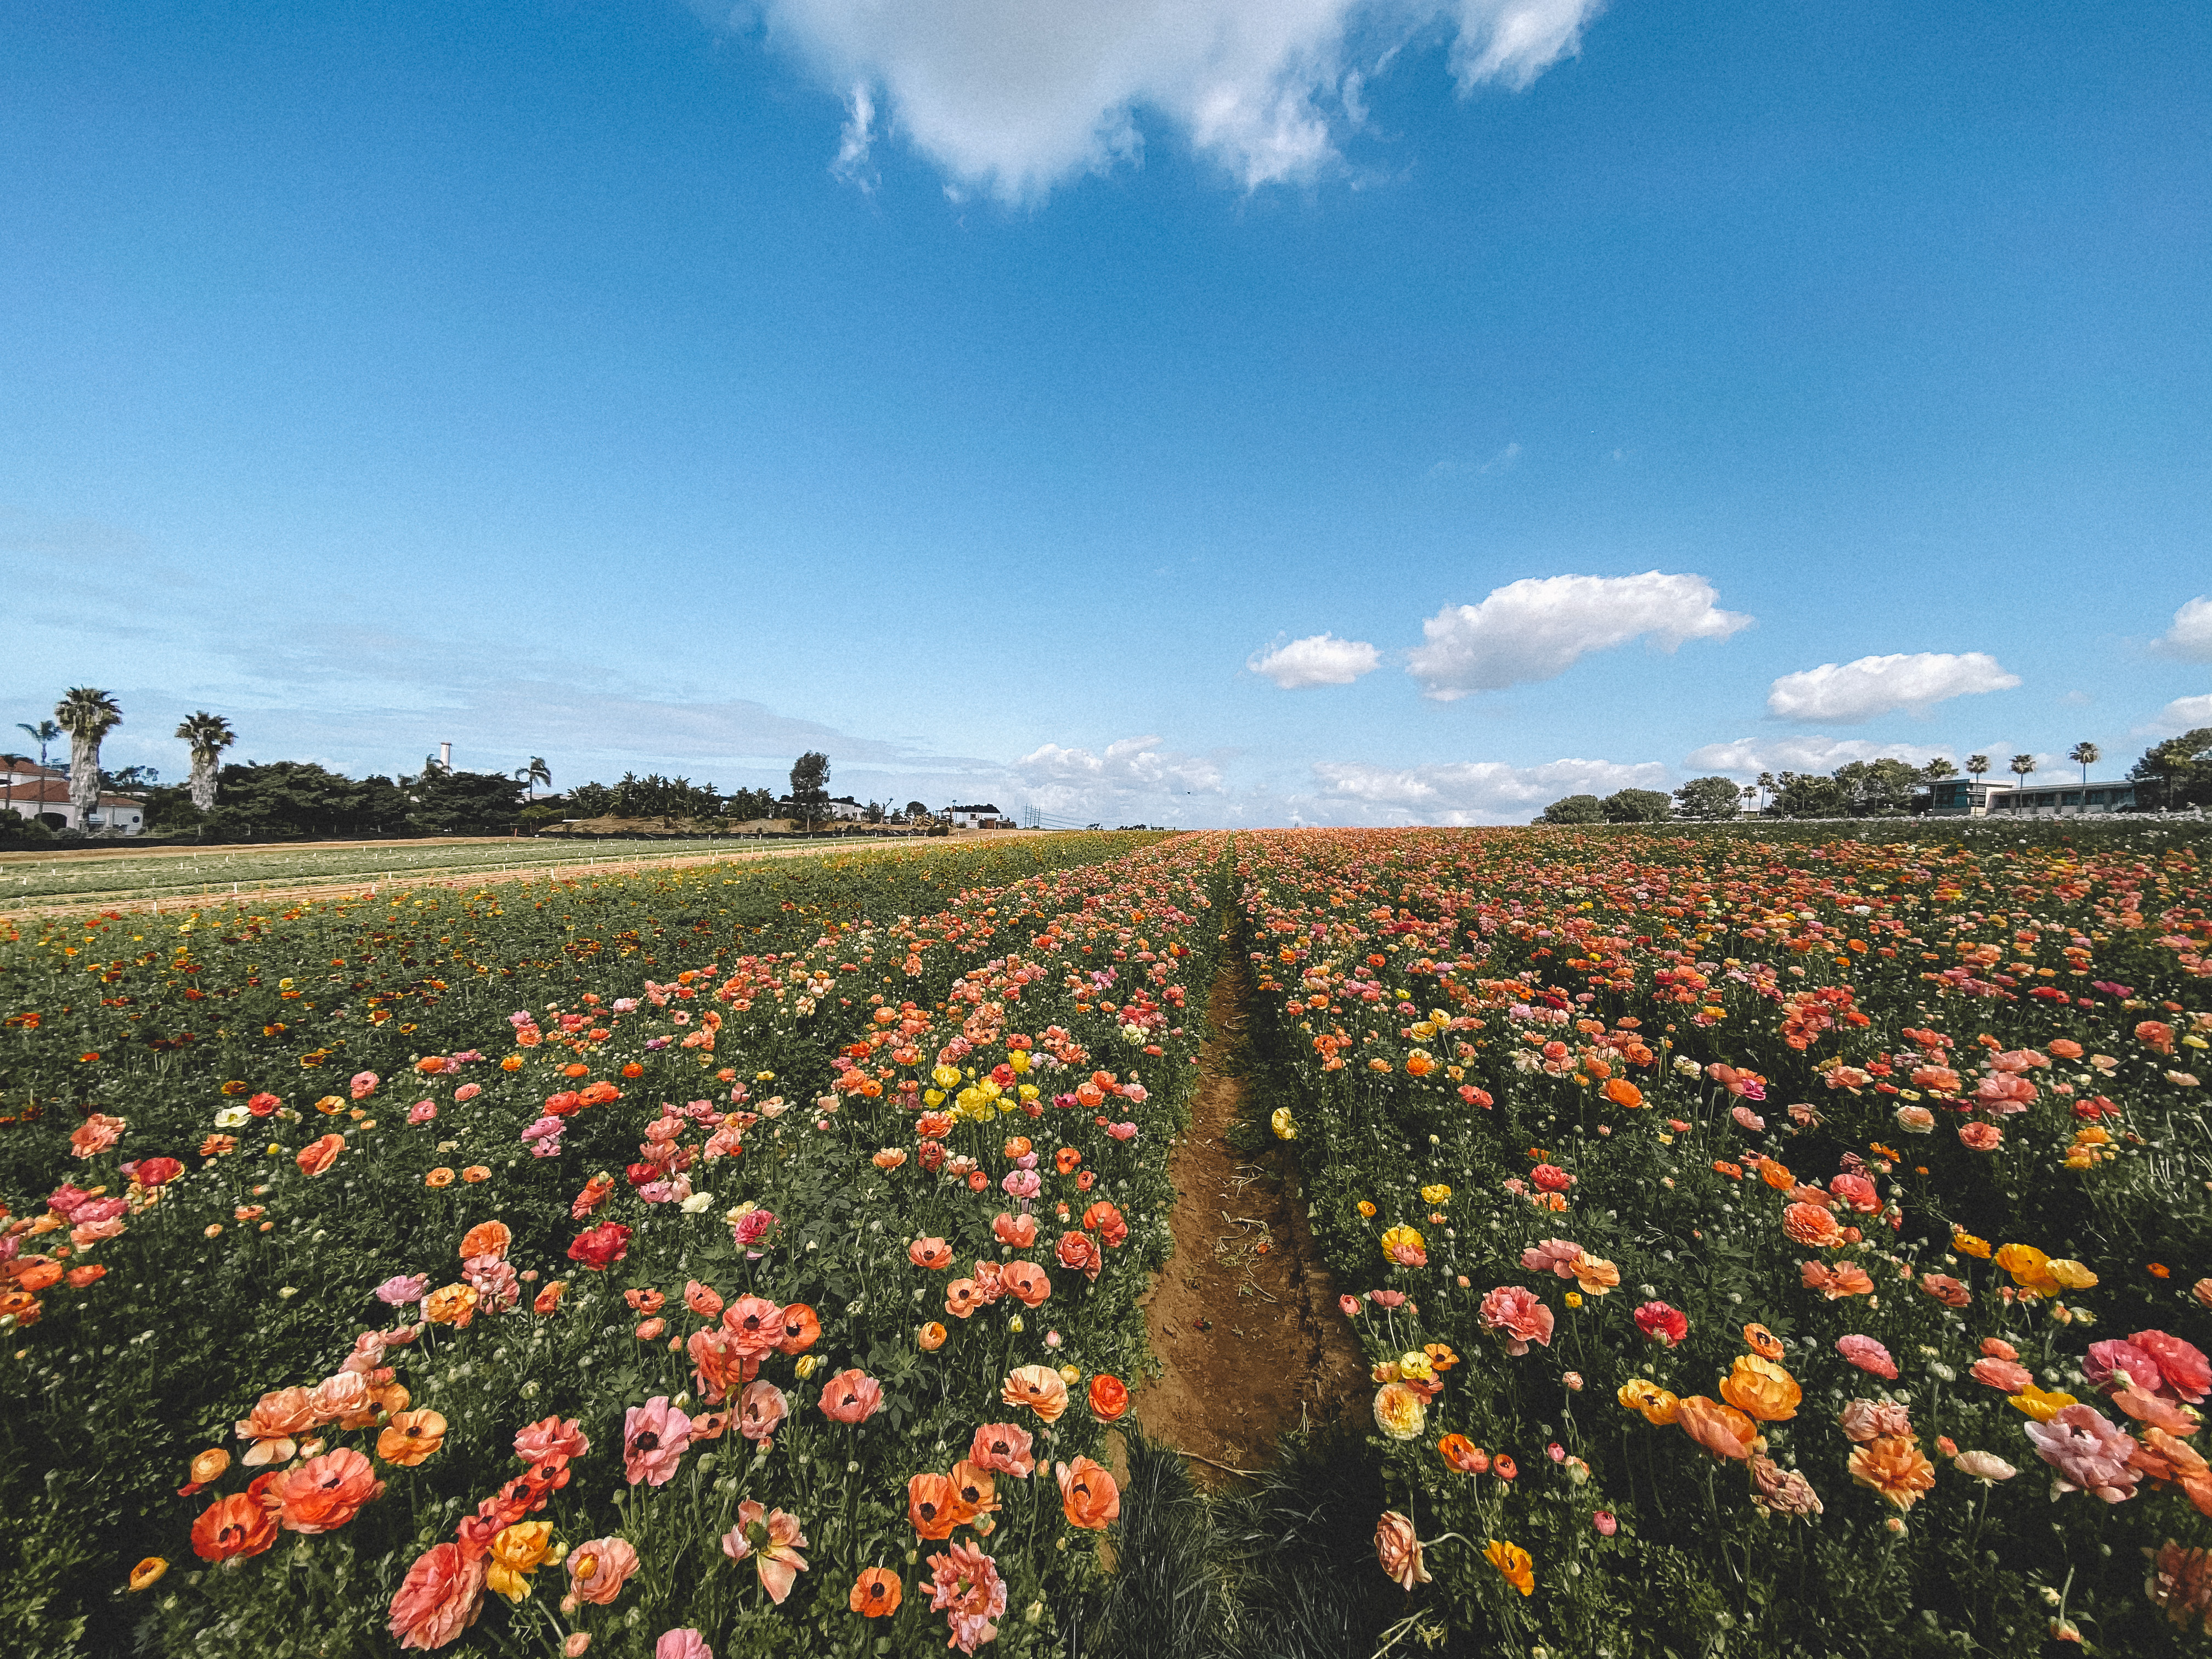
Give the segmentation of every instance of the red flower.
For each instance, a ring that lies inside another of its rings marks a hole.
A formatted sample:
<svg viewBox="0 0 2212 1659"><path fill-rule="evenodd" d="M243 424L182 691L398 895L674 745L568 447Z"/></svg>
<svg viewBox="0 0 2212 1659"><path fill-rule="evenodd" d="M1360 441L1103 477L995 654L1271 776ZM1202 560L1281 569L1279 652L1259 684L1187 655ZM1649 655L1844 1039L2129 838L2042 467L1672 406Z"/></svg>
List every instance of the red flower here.
<svg viewBox="0 0 2212 1659"><path fill-rule="evenodd" d="M568 1251L570 1258L596 1271L603 1271L625 1257L633 1230L618 1223L608 1222L590 1228L574 1240Z"/></svg>
<svg viewBox="0 0 2212 1659"><path fill-rule="evenodd" d="M1687 1332L1688 1322L1685 1314L1663 1303L1651 1301L1635 1310L1632 1317L1638 1329L1649 1339L1669 1347L1683 1340Z"/></svg>

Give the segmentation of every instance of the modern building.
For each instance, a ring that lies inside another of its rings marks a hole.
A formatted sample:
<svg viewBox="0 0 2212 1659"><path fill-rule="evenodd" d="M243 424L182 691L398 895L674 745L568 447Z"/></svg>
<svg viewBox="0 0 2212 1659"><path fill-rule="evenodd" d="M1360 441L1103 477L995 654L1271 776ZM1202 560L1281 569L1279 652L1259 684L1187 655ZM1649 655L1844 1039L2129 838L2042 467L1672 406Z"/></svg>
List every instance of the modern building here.
<svg viewBox="0 0 2212 1659"><path fill-rule="evenodd" d="M0 762L0 811L13 810L27 818L35 818L53 830L77 828L76 810L70 799L68 774L64 769L41 768L33 761ZM140 833L144 827L143 803L125 795L102 791L89 830L129 835Z"/></svg>
<svg viewBox="0 0 2212 1659"><path fill-rule="evenodd" d="M1930 816L2063 817L2135 810L2136 785L2127 779L2045 787L1972 778L1955 778L1936 781L1931 787Z"/></svg>

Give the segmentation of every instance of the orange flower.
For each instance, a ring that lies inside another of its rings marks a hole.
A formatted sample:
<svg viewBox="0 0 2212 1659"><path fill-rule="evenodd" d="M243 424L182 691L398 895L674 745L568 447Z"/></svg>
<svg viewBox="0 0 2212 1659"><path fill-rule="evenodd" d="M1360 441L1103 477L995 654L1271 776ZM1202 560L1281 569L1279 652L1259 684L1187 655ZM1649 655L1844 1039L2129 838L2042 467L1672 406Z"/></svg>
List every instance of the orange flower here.
<svg viewBox="0 0 2212 1659"><path fill-rule="evenodd" d="M1759 1422L1778 1422L1793 1419L1802 1396L1801 1388L1787 1370L1771 1360L1755 1354L1737 1357L1731 1373L1718 1384L1721 1396L1729 1404Z"/></svg>
<svg viewBox="0 0 2212 1659"><path fill-rule="evenodd" d="M1620 1107L1632 1109L1643 1105L1643 1095L1639 1088L1625 1078L1615 1078L1606 1083L1603 1091L1607 1098Z"/></svg>
<svg viewBox="0 0 2212 1659"><path fill-rule="evenodd" d="M1002 1400L1009 1406L1030 1407L1046 1423L1056 1422L1067 1407L1066 1387L1055 1370L1043 1365L1031 1364L1016 1368L1008 1376L1002 1390Z"/></svg>
<svg viewBox="0 0 2212 1659"><path fill-rule="evenodd" d="M1794 1176L1785 1165L1772 1158L1764 1158L1758 1165L1760 1178L1765 1184L1778 1190L1787 1190L1796 1184Z"/></svg>
<svg viewBox="0 0 2212 1659"><path fill-rule="evenodd" d="M1844 1242L1843 1230L1831 1212L1820 1205L1798 1201L1785 1207L1783 1224L1785 1235L1797 1243L1816 1248L1829 1248Z"/></svg>
<svg viewBox="0 0 2212 1659"><path fill-rule="evenodd" d="M1701 1447L1717 1457L1739 1461L1749 1458L1759 1437L1755 1423L1742 1412L1699 1395L1680 1400L1675 1420Z"/></svg>
<svg viewBox="0 0 2212 1659"><path fill-rule="evenodd" d="M1088 1389L1088 1402L1093 1415L1100 1420L1110 1422L1119 1419L1127 1409L1130 1397L1127 1386L1118 1378L1109 1374L1099 1373L1093 1376Z"/></svg>
<svg viewBox="0 0 2212 1659"><path fill-rule="evenodd" d="M374 1476L369 1460L351 1448L342 1447L278 1474L267 1492L280 1506L279 1522L284 1529L311 1534L335 1530L349 1523L367 1504L383 1493L385 1487Z"/></svg>
<svg viewBox="0 0 2212 1659"><path fill-rule="evenodd" d="M816 1311L807 1304L795 1303L786 1306L781 1311L776 1345L777 1352L787 1357L798 1356L810 1349L820 1337L821 1327Z"/></svg>
<svg viewBox="0 0 2212 1659"><path fill-rule="evenodd" d="M1479 1475L1488 1471L1491 1463L1487 1455L1464 1435L1451 1432L1440 1438L1437 1449L1440 1455L1449 1467L1462 1474Z"/></svg>
<svg viewBox="0 0 2212 1659"><path fill-rule="evenodd" d="M133 1569L128 1579L128 1589L133 1593L143 1591L166 1574L169 1565L165 1559L149 1556L143 1559Z"/></svg>
<svg viewBox="0 0 2212 1659"><path fill-rule="evenodd" d="M455 1178L456 1172L450 1168L441 1166L428 1172L424 1177L424 1185L433 1188L441 1188L450 1185Z"/></svg>
<svg viewBox="0 0 2212 1659"><path fill-rule="evenodd" d="M951 1480L944 1474L927 1473L911 1476L908 1484L908 1518L920 1539L939 1541L949 1537L957 1523L957 1495Z"/></svg>
<svg viewBox="0 0 2212 1659"><path fill-rule="evenodd" d="M275 1515L249 1493L235 1493L219 1498L195 1521L191 1535L195 1553L210 1563L256 1555L268 1550L276 1540L278 1529Z"/></svg>
<svg viewBox="0 0 2212 1659"><path fill-rule="evenodd" d="M1848 1468L1856 1481L1875 1491L1901 1510L1907 1510L1935 1485L1935 1468L1911 1437L1886 1435L1857 1448L1849 1455Z"/></svg>
<svg viewBox="0 0 2212 1659"><path fill-rule="evenodd" d="M979 1516L999 1510L992 1473L967 1459L955 1463L948 1477L953 1492L953 1525L966 1524Z"/></svg>
<svg viewBox="0 0 2212 1659"><path fill-rule="evenodd" d="M459 1249L459 1255L464 1259L482 1255L505 1256L512 1243L512 1232L506 1224L497 1219L475 1224L465 1236Z"/></svg>
<svg viewBox="0 0 2212 1659"><path fill-rule="evenodd" d="M1091 1459L1079 1455L1071 1463L1055 1465L1055 1473L1062 1494L1064 1516L1071 1524L1083 1529L1103 1530L1121 1515L1119 1487L1111 1474Z"/></svg>
<svg viewBox="0 0 2212 1659"><path fill-rule="evenodd" d="M488 1167L481 1165L471 1165L462 1170L461 1177L464 1182L472 1184L480 1183L490 1178L492 1172Z"/></svg>
<svg viewBox="0 0 2212 1659"><path fill-rule="evenodd" d="M886 1618L896 1613L902 1599L902 1582L894 1572L881 1567L870 1567L860 1571L848 1600L851 1611L869 1618Z"/></svg>
<svg viewBox="0 0 2212 1659"><path fill-rule="evenodd" d="M296 1450L295 1437L309 1431L316 1420L308 1390L295 1386L264 1394L246 1418L237 1422L234 1430L239 1438L250 1438L255 1443L243 1461L251 1468L289 1462Z"/></svg>
<svg viewBox="0 0 2212 1659"><path fill-rule="evenodd" d="M949 1334L947 1328L941 1322L931 1321L920 1327L917 1334L918 1346L926 1352L933 1352L942 1347Z"/></svg>
<svg viewBox="0 0 2212 1659"><path fill-rule="evenodd" d="M1778 1362L1784 1353L1784 1345L1762 1323L1750 1323L1743 1328L1743 1340L1759 1357Z"/></svg>
<svg viewBox="0 0 2212 1659"><path fill-rule="evenodd" d="M325 1172L333 1164L345 1144L343 1136L329 1133L301 1149L295 1160L303 1175L313 1176Z"/></svg>
<svg viewBox="0 0 2212 1659"><path fill-rule="evenodd" d="M376 1445L377 1455L386 1462L400 1467L413 1468L423 1462L439 1449L448 1424L437 1412L426 1409L396 1413L380 1434Z"/></svg>
<svg viewBox="0 0 2212 1659"><path fill-rule="evenodd" d="M1525 1597L1532 1594L1534 1586L1533 1560L1526 1551L1510 1542L1492 1540L1485 1550L1484 1559L1498 1570L1510 1585Z"/></svg>
<svg viewBox="0 0 2212 1659"><path fill-rule="evenodd" d="M432 1324L451 1324L457 1329L465 1329L473 1319L479 1298L479 1292L471 1285L457 1282L434 1291L425 1297L422 1304L425 1318Z"/></svg>

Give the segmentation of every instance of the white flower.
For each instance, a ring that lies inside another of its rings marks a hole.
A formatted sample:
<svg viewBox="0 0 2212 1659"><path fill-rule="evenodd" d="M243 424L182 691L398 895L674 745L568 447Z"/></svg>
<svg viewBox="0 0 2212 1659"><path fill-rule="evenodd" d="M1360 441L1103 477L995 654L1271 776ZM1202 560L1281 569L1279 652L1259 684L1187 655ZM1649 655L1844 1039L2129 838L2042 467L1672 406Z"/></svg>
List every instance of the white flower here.
<svg viewBox="0 0 2212 1659"><path fill-rule="evenodd" d="M222 1129L234 1128L248 1122L251 1115L246 1108L241 1105L231 1105L218 1110L214 1119L216 1127Z"/></svg>
<svg viewBox="0 0 2212 1659"><path fill-rule="evenodd" d="M713 1202L713 1194L702 1191L694 1193L682 1200L680 1206L683 1213L695 1215L702 1212Z"/></svg>

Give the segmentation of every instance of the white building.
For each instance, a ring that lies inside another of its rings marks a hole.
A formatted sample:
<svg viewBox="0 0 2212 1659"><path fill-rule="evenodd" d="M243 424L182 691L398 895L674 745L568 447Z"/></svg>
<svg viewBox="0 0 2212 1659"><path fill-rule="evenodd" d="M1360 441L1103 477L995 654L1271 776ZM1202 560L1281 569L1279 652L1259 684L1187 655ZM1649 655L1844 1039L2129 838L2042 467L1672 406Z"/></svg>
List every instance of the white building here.
<svg viewBox="0 0 2212 1659"><path fill-rule="evenodd" d="M823 819L843 822L861 822L866 817L866 808L849 797L830 798L819 805L818 816ZM800 816L802 810L793 799L786 796L776 802L776 809L778 817L795 819Z"/></svg>
<svg viewBox="0 0 2212 1659"><path fill-rule="evenodd" d="M0 811L13 809L25 817L40 820L50 829L59 830L77 828L76 810L69 798L68 775L64 769L40 768L33 760L0 763ZM127 796L103 791L90 830L133 836L144 829L143 803Z"/></svg>
<svg viewBox="0 0 2212 1659"><path fill-rule="evenodd" d="M943 814L956 829L1011 829L1016 826L994 804L949 805Z"/></svg>

